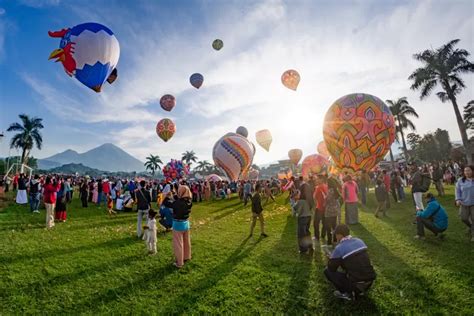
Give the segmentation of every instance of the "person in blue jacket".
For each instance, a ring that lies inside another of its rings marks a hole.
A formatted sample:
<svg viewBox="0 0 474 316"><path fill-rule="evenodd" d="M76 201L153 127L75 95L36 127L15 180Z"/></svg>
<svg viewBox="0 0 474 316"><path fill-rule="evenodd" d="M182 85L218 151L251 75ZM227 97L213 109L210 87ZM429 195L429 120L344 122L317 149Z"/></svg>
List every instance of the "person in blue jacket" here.
<svg viewBox="0 0 474 316"><path fill-rule="evenodd" d="M417 225L417 234L414 239L425 239L424 229L425 227L434 233L434 235L441 239L445 238L443 232L447 229L448 225L448 218L447 214L445 210L435 198L432 193L427 193L426 196L427 205L425 209L417 211L417 215L416 219Z"/></svg>

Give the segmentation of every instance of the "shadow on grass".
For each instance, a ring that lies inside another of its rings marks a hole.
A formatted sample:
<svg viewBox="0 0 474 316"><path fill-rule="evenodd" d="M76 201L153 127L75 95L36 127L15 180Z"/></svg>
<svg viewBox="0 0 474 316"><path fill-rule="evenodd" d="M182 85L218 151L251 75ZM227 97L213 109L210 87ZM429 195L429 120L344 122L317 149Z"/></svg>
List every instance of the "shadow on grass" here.
<svg viewBox="0 0 474 316"><path fill-rule="evenodd" d="M237 203L230 204L224 207L220 208L217 209L209 212L210 214L215 213L217 213L223 211L227 209L236 207L240 205L243 205L243 202L239 200Z"/></svg>
<svg viewBox="0 0 474 316"><path fill-rule="evenodd" d="M198 303L199 299L206 296L206 292L213 288L219 281L224 278L233 271L235 266L239 264L244 259L249 256L252 251L260 242L263 238L260 238L255 242L246 247L247 242L249 241L250 237L246 237L224 262L215 267L211 268L205 276L196 282L196 286L187 289L172 301L159 310L159 314L165 315L186 313L193 310L193 307Z"/></svg>
<svg viewBox="0 0 474 316"><path fill-rule="evenodd" d="M214 217L213 220L219 220L235 213L241 210L247 207L242 204L240 207L237 207L229 210L225 212Z"/></svg>
<svg viewBox="0 0 474 316"><path fill-rule="evenodd" d="M0 257L0 262L7 264L10 264L18 261L39 259L38 260L50 257L68 255L85 250L96 250L102 248L108 249L111 248L118 248L130 245L134 243L133 239L129 236L123 238L110 240L100 243L96 243L84 245L76 247L68 248L60 248L39 252L14 256L4 256Z"/></svg>

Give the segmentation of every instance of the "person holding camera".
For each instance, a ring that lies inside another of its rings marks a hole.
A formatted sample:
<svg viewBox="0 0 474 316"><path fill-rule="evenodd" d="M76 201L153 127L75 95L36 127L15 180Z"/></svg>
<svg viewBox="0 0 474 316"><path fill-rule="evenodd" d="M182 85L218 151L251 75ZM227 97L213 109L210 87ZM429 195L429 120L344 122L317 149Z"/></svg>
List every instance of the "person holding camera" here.
<svg viewBox="0 0 474 316"><path fill-rule="evenodd" d="M426 208L423 210L418 210L416 215L417 231L417 235L415 235L415 239L419 239L424 240L425 238L424 228L426 228L434 233L434 235L441 239L445 238L443 232L447 229L448 225L448 218L447 214L445 210L435 198L432 193L427 193L425 197L427 204Z"/></svg>

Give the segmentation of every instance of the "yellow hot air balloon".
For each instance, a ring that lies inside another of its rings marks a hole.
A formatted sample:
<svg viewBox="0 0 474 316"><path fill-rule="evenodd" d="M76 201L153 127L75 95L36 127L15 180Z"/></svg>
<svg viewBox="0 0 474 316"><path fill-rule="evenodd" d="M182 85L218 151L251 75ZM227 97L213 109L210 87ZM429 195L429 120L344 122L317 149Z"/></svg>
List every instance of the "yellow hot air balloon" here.
<svg viewBox="0 0 474 316"><path fill-rule="evenodd" d="M293 164L297 165L301 159L303 153L301 149L292 149L288 152L288 156L290 160Z"/></svg>
<svg viewBox="0 0 474 316"><path fill-rule="evenodd" d="M256 140L259 145L267 151L269 151L271 143L272 143L272 136L269 130L267 129L263 129L265 130L261 130L256 133Z"/></svg>
<svg viewBox="0 0 474 316"><path fill-rule="evenodd" d="M295 70L290 69L284 72L281 77L282 84L286 87L292 90L296 91L300 81L300 77L299 73Z"/></svg>

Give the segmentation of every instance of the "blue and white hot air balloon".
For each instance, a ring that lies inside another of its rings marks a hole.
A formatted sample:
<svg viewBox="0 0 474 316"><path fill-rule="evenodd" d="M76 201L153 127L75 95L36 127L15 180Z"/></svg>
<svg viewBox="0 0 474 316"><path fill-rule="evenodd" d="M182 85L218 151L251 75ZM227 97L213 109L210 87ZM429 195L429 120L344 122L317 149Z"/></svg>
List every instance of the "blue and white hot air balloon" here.
<svg viewBox="0 0 474 316"><path fill-rule="evenodd" d="M195 73L190 76L190 81L191 85L197 89L198 89L202 86L204 79L203 75L199 73Z"/></svg>
<svg viewBox="0 0 474 316"><path fill-rule="evenodd" d="M53 51L48 59L56 59L56 63L60 61L63 65L66 72L69 76L73 76L83 84L97 92L101 91L102 84L107 80L109 83L113 83L117 77L117 73L116 66L118 62L120 54L120 48L119 43L113 32L108 28L101 24L91 22L77 25L73 27L54 32L48 32L50 37L61 38L60 48Z"/></svg>

